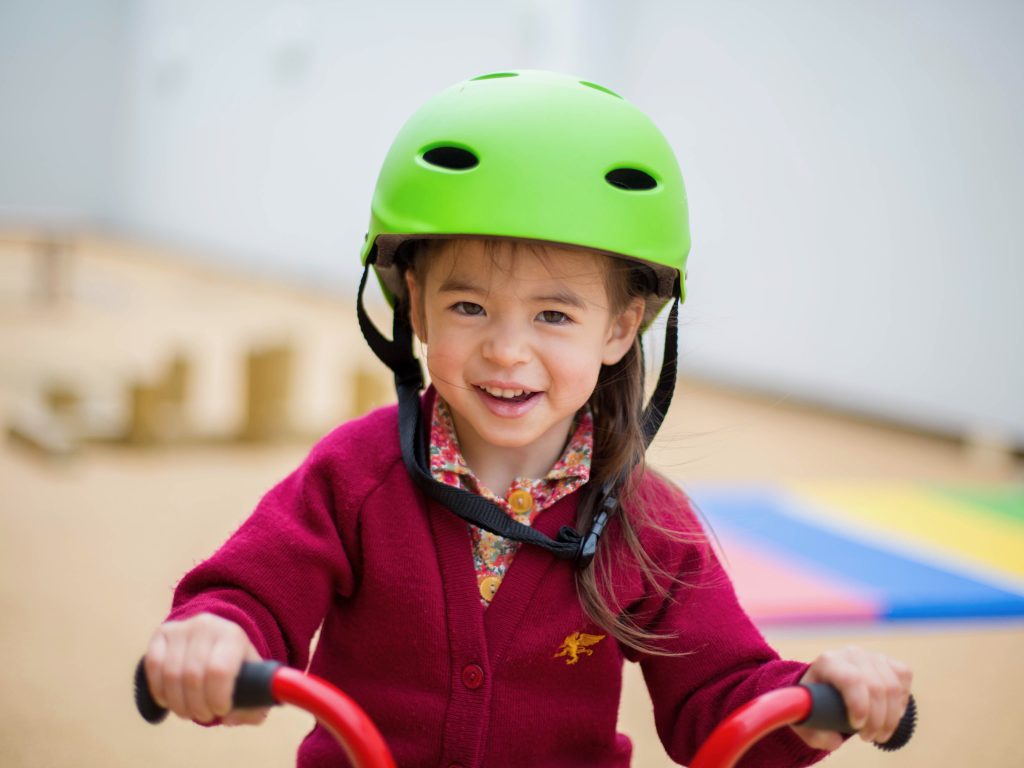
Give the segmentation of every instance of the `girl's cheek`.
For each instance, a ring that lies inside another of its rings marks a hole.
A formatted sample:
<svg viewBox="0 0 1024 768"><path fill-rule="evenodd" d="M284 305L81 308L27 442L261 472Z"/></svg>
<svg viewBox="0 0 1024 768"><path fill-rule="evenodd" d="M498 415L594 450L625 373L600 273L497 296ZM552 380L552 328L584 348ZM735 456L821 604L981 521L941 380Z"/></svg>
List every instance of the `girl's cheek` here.
<svg viewBox="0 0 1024 768"><path fill-rule="evenodd" d="M428 346L426 355L429 363L438 365L459 363L466 356L456 354L456 350L442 344Z"/></svg>
<svg viewBox="0 0 1024 768"><path fill-rule="evenodd" d="M574 390L591 383L595 385L600 372L600 361L595 361L589 357L583 358L573 358L566 356L554 364L547 366L549 373L554 381L558 381L564 386L570 387Z"/></svg>
<svg viewBox="0 0 1024 768"><path fill-rule="evenodd" d="M457 337L461 335L460 329L442 318L438 320L428 319L428 337L431 345L437 345L441 346L451 344L453 337Z"/></svg>
<svg viewBox="0 0 1024 768"><path fill-rule="evenodd" d="M573 365L586 364L595 364L599 366L602 357L603 347L597 344L590 337L568 337L550 338L545 341L544 346L549 353L548 357L563 366L568 365L571 359Z"/></svg>

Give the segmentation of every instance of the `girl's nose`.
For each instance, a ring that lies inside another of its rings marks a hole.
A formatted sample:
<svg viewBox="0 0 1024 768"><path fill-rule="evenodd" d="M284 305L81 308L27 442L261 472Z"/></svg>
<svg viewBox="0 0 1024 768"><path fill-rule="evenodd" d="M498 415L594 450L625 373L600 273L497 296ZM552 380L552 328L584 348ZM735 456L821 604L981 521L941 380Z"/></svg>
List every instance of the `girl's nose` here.
<svg viewBox="0 0 1024 768"><path fill-rule="evenodd" d="M511 323L503 323L493 326L483 345L482 352L485 358L496 365L505 368L509 368L527 362L530 357L529 344L526 332Z"/></svg>

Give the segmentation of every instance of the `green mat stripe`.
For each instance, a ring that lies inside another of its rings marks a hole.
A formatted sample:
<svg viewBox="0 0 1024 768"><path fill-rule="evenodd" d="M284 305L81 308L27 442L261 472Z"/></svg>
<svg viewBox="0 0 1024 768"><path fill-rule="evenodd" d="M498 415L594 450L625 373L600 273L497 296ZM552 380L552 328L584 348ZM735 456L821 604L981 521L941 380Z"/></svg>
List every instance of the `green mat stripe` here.
<svg viewBox="0 0 1024 768"><path fill-rule="evenodd" d="M1024 525L1024 488L1016 487L976 488L950 487L932 486L931 490L953 500Z"/></svg>

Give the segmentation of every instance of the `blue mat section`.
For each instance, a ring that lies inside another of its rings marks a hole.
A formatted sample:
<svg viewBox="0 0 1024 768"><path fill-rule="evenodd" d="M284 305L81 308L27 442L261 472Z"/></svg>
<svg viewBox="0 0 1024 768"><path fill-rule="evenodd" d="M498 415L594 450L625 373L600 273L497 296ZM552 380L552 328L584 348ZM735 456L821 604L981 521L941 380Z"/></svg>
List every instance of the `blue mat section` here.
<svg viewBox="0 0 1024 768"><path fill-rule="evenodd" d="M713 530L723 534L730 528L756 541L770 554L792 563L807 563L840 579L879 594L882 605L882 618L892 620L1024 616L1024 596L974 578L915 559L911 553L904 555L845 537L825 527L817 527L803 519L787 514L785 496L766 490L691 489L691 496L705 515Z"/></svg>

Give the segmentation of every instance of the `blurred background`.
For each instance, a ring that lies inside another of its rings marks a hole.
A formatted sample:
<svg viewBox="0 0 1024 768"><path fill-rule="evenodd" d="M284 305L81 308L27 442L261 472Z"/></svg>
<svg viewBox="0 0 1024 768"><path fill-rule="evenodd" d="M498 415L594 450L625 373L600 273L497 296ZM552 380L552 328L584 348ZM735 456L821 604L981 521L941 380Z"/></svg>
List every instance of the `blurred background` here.
<svg viewBox="0 0 1024 768"><path fill-rule="evenodd" d="M819 651L849 642L880 648L915 665L922 718L916 742L891 757L852 743L829 761L837 766L1023 765L1016 725L1024 668L1024 279L1020 203L1024 196L1024 7L1010 0L710 2L541 0L342 3L328 0L0 0L0 413L6 437L0 449L0 728L0 761L4 766L286 764L309 723L296 713L277 713L263 729L212 732L177 722L152 730L133 715L128 678L181 573L225 539L263 493L332 425L392 399L388 380L359 337L352 306L371 194L383 155L404 120L432 94L468 76L527 68L564 70L619 92L654 118L677 152L688 187L694 244L682 322L680 391L651 461L692 493L719 534L742 600L783 654L811 661ZM636 741L636 766L666 766L636 670L629 670L621 726Z"/></svg>

